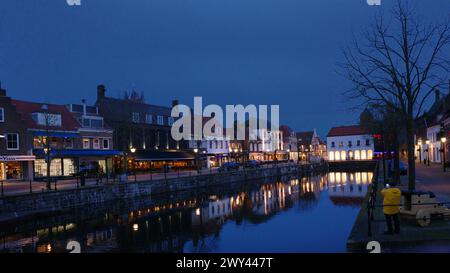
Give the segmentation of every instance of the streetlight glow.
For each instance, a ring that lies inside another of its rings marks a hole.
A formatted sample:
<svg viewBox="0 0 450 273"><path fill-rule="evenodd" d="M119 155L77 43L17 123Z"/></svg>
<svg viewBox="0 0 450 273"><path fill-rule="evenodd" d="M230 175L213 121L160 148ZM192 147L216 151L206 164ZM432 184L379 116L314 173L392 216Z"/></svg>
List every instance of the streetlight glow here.
<svg viewBox="0 0 450 273"><path fill-rule="evenodd" d="M135 153L136 152L136 148L132 147L130 149L131 153Z"/></svg>
<svg viewBox="0 0 450 273"><path fill-rule="evenodd" d="M441 140L442 143L445 143L446 141L446 137L442 137Z"/></svg>

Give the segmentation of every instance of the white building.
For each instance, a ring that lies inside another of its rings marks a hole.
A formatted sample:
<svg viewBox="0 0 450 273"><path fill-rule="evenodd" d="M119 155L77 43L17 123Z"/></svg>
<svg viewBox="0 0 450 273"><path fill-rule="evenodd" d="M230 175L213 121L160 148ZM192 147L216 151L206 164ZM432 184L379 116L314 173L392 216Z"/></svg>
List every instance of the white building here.
<svg viewBox="0 0 450 273"><path fill-rule="evenodd" d="M327 136L327 141L328 161L361 160L370 160L373 158L374 146L374 140L372 135L366 132L366 130L360 126L356 125L348 126L333 127L329 132Z"/></svg>
<svg viewBox="0 0 450 273"><path fill-rule="evenodd" d="M276 159L281 160L285 157L286 153L283 149L283 135L282 131L278 130L272 130L262 129L256 129L250 132L251 139L255 140L248 140L248 147L250 155L250 160L267 161L271 161Z"/></svg>
<svg viewBox="0 0 450 273"><path fill-rule="evenodd" d="M425 144L425 149L423 149L423 150L425 154L425 158L428 158L430 162L438 163L442 163L442 150L444 146L443 145L441 141L440 135L441 131L441 126L440 124L436 124L427 128L427 140L428 140ZM428 155L426 151L428 149Z"/></svg>

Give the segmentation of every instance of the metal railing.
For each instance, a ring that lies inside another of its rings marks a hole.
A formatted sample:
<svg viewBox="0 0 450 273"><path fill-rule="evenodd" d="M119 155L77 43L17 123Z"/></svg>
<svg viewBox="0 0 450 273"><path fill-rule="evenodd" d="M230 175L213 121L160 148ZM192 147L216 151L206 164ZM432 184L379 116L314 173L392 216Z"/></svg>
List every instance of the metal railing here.
<svg viewBox="0 0 450 273"><path fill-rule="evenodd" d="M373 177L372 176L372 181L370 185L368 202L367 203L367 209L368 229L368 237L372 236L372 223L374 219L374 214L378 188L379 184L378 180L379 170L379 161L376 165L375 171Z"/></svg>
<svg viewBox="0 0 450 273"><path fill-rule="evenodd" d="M246 167L245 165L241 165L238 170L227 170L220 173L217 167L204 169L183 171L181 169L177 169L165 173L161 172L154 172L138 174L138 180L134 174L127 175L125 179L121 179L117 174L109 174L108 176L85 178L83 179L79 176L75 176L71 179L65 180L57 180L56 178L52 178L50 182L51 188L46 190L45 189L45 181L35 181L37 182L28 181L30 183L26 186L27 181L25 181L20 188L16 187L11 188L6 186L8 182L1 180L0 183L0 197L27 194L31 194L34 192L67 190L80 188L85 186L96 187L121 182L135 182L159 180L178 179L185 177L209 175L232 175L242 171L247 176L247 171L256 170L276 168L284 168L297 167L299 172L310 173L323 169L323 165L319 163L304 164L294 161L290 161L278 162L274 161L272 162L266 162L257 166Z"/></svg>

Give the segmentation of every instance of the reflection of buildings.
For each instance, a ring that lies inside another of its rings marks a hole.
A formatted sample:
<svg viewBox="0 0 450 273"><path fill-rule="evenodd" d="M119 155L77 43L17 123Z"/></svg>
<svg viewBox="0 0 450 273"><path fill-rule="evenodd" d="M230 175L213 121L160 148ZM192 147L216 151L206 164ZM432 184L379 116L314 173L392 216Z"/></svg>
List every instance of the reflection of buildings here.
<svg viewBox="0 0 450 273"><path fill-rule="evenodd" d="M78 216L60 221L67 224L45 222L45 227L31 227L39 230L20 229L20 233L14 231L0 238L0 251L49 252L66 252L65 245L69 239L78 240L82 245L83 252L181 252L185 251L200 252L210 252L216 249L221 240L220 233L224 223L234 221L236 225L245 222L253 224L265 223L279 212L290 210L309 211L318 206L322 194L327 190L334 204L354 204L366 191L366 186L372 177L371 173L360 173L332 173L328 176L305 177L288 181L269 184L253 184L239 192L232 190L215 195L190 198L190 194L177 200L162 198L158 201L135 207L133 211L126 206L121 205L114 209L108 208L106 215L101 212L96 216Z"/></svg>
<svg viewBox="0 0 450 273"><path fill-rule="evenodd" d="M367 190L367 186L371 181L373 176L373 172L358 172L354 173L336 172L331 172L328 174L329 190L329 195L334 204L338 204L342 205L351 204L359 205L363 200L366 194Z"/></svg>

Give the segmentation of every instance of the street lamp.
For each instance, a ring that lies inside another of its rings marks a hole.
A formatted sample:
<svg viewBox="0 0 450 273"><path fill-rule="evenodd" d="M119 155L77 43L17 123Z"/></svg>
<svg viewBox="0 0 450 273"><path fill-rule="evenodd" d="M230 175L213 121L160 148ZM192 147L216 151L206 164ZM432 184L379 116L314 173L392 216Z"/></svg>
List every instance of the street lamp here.
<svg viewBox="0 0 450 273"><path fill-rule="evenodd" d="M130 151L133 155L132 163L133 165L134 180L135 182L137 181L136 170L135 166L134 153L136 152L136 148L132 147L131 146Z"/></svg>
<svg viewBox="0 0 450 273"><path fill-rule="evenodd" d="M446 172L446 156L445 158L446 154L446 137L442 137L441 140L441 142L443 146L442 150L443 154L443 171Z"/></svg>
<svg viewBox="0 0 450 273"><path fill-rule="evenodd" d="M427 159L427 165L430 166L429 153L429 148L430 140L427 139L426 142L427 147L426 149L427 157L426 161Z"/></svg>

